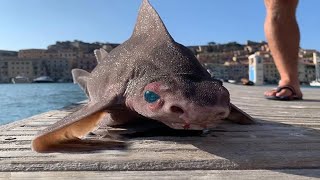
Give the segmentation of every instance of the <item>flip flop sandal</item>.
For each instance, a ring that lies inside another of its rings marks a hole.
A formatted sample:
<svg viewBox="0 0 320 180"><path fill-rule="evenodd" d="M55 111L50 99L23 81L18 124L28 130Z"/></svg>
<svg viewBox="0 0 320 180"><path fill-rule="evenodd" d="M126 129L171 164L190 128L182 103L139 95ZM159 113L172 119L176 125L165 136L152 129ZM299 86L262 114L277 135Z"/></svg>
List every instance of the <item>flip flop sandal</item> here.
<svg viewBox="0 0 320 180"><path fill-rule="evenodd" d="M285 86L281 86L277 87L274 91L277 93L281 92L283 89L287 89L287 90L291 91L291 95L287 96L266 96L265 94L265 98L271 100L287 101L298 100L302 100L302 97L297 96L297 95L294 88L291 86L287 85Z"/></svg>

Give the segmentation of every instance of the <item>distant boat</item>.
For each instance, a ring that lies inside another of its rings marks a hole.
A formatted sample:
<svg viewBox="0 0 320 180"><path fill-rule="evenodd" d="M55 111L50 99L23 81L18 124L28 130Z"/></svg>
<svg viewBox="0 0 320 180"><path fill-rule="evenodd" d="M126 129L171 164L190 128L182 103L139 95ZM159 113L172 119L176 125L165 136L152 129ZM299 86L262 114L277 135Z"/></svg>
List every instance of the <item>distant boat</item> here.
<svg viewBox="0 0 320 180"><path fill-rule="evenodd" d="M234 80L228 80L229 83L234 84L237 82Z"/></svg>
<svg viewBox="0 0 320 180"><path fill-rule="evenodd" d="M30 82L29 78L24 76L19 75L17 76L16 77L11 79L11 81L13 84L24 83L30 83Z"/></svg>
<svg viewBox="0 0 320 180"><path fill-rule="evenodd" d="M48 76L41 76L32 80L34 81L32 82L37 83L50 83L54 82L53 79Z"/></svg>
<svg viewBox="0 0 320 180"><path fill-rule="evenodd" d="M310 82L310 86L320 86L320 81L315 81L317 80Z"/></svg>

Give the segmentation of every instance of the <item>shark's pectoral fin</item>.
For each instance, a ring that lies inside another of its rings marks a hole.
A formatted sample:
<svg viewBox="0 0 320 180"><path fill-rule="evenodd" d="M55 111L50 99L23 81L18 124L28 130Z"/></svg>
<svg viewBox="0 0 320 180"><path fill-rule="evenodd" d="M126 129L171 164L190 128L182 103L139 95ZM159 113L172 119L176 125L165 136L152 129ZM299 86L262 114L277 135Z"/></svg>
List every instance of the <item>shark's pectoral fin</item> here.
<svg viewBox="0 0 320 180"><path fill-rule="evenodd" d="M90 73L84 70L80 69L72 69L72 75L74 83L82 83L79 81L79 77L89 77L90 75Z"/></svg>
<svg viewBox="0 0 320 180"><path fill-rule="evenodd" d="M94 104L88 104L83 107L79 110L69 115L63 119L45 129L41 132L35 138L32 142L32 150L39 152L62 152L67 151L67 152L94 150L108 149L115 148L124 147L125 143L119 141L110 139L108 140L95 140L83 139L88 133L93 131L98 128L100 124L103 119L108 113L104 110L112 104L115 98L111 98L106 102L102 102Z"/></svg>
<svg viewBox="0 0 320 180"><path fill-rule="evenodd" d="M91 144L89 140L82 140L81 138L96 128L101 120L107 113L103 111L99 111L91 115L79 120L61 127L47 132L43 134L38 136L33 140L32 145L33 150L40 152L75 151L81 151L89 149L91 150L95 150L93 144L100 145L94 140ZM107 145L113 144L109 141L101 142L99 144L105 144L107 149Z"/></svg>
<svg viewBox="0 0 320 180"><path fill-rule="evenodd" d="M71 139L64 143L62 143L58 145L52 146L50 151L46 151L46 153L49 152L90 152L102 150L119 149L126 147L126 143L123 141L121 141L109 138L105 138L101 139Z"/></svg>
<svg viewBox="0 0 320 180"><path fill-rule="evenodd" d="M102 48L94 50L94 53L98 63L100 63L104 61L108 61L107 60L108 53L105 49Z"/></svg>
<svg viewBox="0 0 320 180"><path fill-rule="evenodd" d="M87 88L87 83L89 79L90 73L84 70L80 69L73 69L72 72L73 82L78 84L82 90L86 93L87 97L89 97L89 94Z"/></svg>
<svg viewBox="0 0 320 180"><path fill-rule="evenodd" d="M122 94L124 94L126 85L122 83L115 84L108 89L108 88L91 92L89 92L91 99L87 104L78 110L40 132L35 138L32 143L32 147L34 151L41 152L71 151L85 151L89 149L93 150L101 149L105 144L105 149L115 148L119 148L119 143L113 143L110 141L102 141L99 143L94 142L96 141L84 140L83 141L83 137L97 128L100 124L100 123L107 114L106 111L110 111L114 105L118 102ZM95 84L89 84L87 85L98 86Z"/></svg>
<svg viewBox="0 0 320 180"><path fill-rule="evenodd" d="M254 119L249 115L231 103L230 102L231 106L231 111L228 117L227 116L227 120L229 120L236 123L243 124L252 124L254 123Z"/></svg>

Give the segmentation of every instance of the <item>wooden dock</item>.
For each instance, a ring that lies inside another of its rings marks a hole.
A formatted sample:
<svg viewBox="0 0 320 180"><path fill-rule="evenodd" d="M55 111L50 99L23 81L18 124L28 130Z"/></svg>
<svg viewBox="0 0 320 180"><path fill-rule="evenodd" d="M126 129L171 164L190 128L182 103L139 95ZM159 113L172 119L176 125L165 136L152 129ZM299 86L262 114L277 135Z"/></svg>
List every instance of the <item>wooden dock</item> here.
<svg viewBox="0 0 320 180"><path fill-rule="evenodd" d="M257 123L253 125L239 125L226 122L218 127L209 136L188 136L182 137L170 136L138 137L130 140L132 144L127 151L109 150L93 153L59 153L41 154L31 151L30 143L35 134L41 129L45 128L75 110L78 106L73 106L60 110L51 111L0 127L0 179L22 179L27 178L34 179L38 178L49 179L77 179L81 178L100 179L107 177L111 179L249 179L320 179L320 89L312 88L303 89L305 101L292 101L288 102L267 100L263 98L263 92L270 88L256 86L252 87L226 84L231 94L231 101L256 119Z"/></svg>

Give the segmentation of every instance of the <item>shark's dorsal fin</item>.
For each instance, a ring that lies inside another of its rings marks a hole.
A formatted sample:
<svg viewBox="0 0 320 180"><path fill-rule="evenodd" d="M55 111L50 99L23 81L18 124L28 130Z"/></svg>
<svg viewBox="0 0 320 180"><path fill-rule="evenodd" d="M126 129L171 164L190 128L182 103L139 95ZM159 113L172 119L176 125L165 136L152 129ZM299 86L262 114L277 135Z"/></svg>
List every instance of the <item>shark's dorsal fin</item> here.
<svg viewBox="0 0 320 180"><path fill-rule="evenodd" d="M99 49L94 50L94 53L98 63L101 63L105 58L106 60L106 58L108 54L108 53L105 49L101 48Z"/></svg>
<svg viewBox="0 0 320 180"><path fill-rule="evenodd" d="M143 2L140 8L137 20L134 31L132 35L132 37L140 36L142 35L146 35L153 38L158 40L160 39L162 40L173 41L173 39L167 30L163 22L160 17L156 11L151 5L148 0L143 0Z"/></svg>
<svg viewBox="0 0 320 180"><path fill-rule="evenodd" d="M74 83L79 85L84 92L86 93L87 97L89 97L89 94L87 88L87 82L89 78L90 74L90 73L84 70L80 69L73 69L72 72L73 81Z"/></svg>

